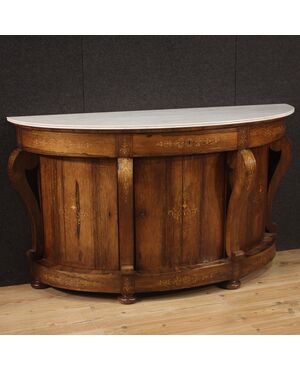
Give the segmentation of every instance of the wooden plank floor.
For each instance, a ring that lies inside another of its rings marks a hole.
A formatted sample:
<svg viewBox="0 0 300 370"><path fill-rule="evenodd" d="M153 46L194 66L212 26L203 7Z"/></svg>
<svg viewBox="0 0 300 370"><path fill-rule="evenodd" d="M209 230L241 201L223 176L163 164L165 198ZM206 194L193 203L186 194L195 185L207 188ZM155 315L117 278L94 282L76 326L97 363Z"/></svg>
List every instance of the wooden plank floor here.
<svg viewBox="0 0 300 370"><path fill-rule="evenodd" d="M261 271L243 279L243 286L237 291L228 291L212 286L173 293L145 296L136 304L129 306L120 305L111 295L78 294L50 288L45 290L34 290L28 285L23 285L0 288L0 334L300 334L300 250L291 250L278 253L274 261Z"/></svg>

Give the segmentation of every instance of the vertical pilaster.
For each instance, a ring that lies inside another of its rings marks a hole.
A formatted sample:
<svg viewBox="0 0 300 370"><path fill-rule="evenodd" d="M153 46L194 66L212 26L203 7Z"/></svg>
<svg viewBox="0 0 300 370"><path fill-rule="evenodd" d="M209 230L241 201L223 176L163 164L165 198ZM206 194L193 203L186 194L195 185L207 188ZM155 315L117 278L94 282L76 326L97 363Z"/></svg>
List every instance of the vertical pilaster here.
<svg viewBox="0 0 300 370"><path fill-rule="evenodd" d="M121 294L119 301L124 304L129 304L133 303L137 300L134 296L135 290L134 267L134 209L133 186L133 159L131 156L131 144L132 140L130 135L120 135L118 140L119 144L118 173L118 193L119 237L119 248L121 277L120 280L120 288Z"/></svg>

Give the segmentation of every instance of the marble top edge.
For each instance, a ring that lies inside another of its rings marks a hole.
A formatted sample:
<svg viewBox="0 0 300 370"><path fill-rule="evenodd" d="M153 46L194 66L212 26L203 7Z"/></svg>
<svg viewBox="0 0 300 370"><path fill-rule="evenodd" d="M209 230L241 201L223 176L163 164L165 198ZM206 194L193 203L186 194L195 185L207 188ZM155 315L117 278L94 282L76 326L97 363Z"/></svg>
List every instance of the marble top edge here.
<svg viewBox="0 0 300 370"><path fill-rule="evenodd" d="M105 112L79 113L27 116L7 117L7 121L22 126L41 128L59 129L100 130L120 130L151 129L180 128L214 126L239 124L271 120L288 116L294 113L295 108L288 104L269 104L265 105L250 105L211 107L193 108L185 108L150 110L123 111Z"/></svg>

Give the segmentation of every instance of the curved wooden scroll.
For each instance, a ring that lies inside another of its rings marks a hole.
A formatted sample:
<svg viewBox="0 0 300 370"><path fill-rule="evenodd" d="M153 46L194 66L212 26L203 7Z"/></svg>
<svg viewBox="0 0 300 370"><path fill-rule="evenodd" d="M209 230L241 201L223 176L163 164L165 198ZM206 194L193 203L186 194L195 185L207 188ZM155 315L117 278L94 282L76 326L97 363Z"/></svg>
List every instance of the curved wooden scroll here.
<svg viewBox="0 0 300 370"><path fill-rule="evenodd" d="M232 190L227 211L225 245L227 256L232 257L245 254L241 250L239 240L239 231L242 226L246 227L246 225L241 225L241 218L242 212L250 192L251 192L255 177L256 171L256 160L251 150L247 149L243 149L236 152L232 152L229 157L229 166L232 170Z"/></svg>
<svg viewBox="0 0 300 370"><path fill-rule="evenodd" d="M272 204L280 182L290 163L292 158L292 146L290 140L286 137L284 137L279 140L275 142L270 145L270 149L274 151L280 151L281 153L279 162L271 179L268 190L267 201L266 229L269 233L276 233L277 228L276 224L272 222Z"/></svg>
<svg viewBox="0 0 300 370"><path fill-rule="evenodd" d="M31 251L34 257L38 259L42 257L43 235L41 218L39 205L30 187L26 178L26 170L34 169L38 164L38 156L21 150L22 149L15 149L11 154L8 161L8 175L12 184L21 197L25 205L30 218L31 225L32 245L32 249Z"/></svg>

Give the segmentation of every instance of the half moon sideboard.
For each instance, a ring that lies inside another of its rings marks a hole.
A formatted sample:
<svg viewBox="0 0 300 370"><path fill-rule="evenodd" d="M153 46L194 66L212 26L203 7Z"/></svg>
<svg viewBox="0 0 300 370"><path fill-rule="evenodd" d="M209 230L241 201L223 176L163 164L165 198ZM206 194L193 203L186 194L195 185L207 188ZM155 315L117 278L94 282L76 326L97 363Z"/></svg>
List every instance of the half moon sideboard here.
<svg viewBox="0 0 300 370"><path fill-rule="evenodd" d="M295 111L292 106L285 104L266 105L136 111L9 117L8 121L15 124L18 146L9 157L8 170L10 180L23 199L31 222L32 246L29 252L33 288L43 288L49 286L79 291L120 293L120 301L127 304L136 301L136 293L174 290L218 283L229 289L240 287L240 278L260 268L272 260L275 254L276 227L272 222L272 203L281 178L286 170L291 158L291 145L285 134L285 119ZM31 171L31 181L27 180Z"/></svg>

